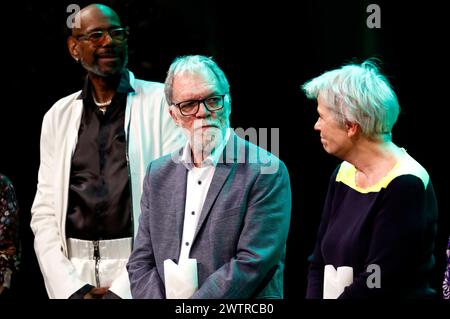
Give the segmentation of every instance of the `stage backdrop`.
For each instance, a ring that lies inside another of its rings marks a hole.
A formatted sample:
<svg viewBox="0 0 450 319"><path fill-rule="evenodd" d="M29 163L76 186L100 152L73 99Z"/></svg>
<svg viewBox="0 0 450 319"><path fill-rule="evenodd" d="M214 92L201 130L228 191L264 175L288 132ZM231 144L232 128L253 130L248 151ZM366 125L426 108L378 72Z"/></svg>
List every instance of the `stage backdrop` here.
<svg viewBox="0 0 450 319"><path fill-rule="evenodd" d="M443 275L445 245L449 232L448 160L443 154L448 146L448 87L447 72L448 50L443 48L449 30L444 8L432 1L420 6L404 1L389 3L377 1L381 14L381 25L367 24L369 1L275 1L267 3L259 1L100 1L114 8L130 28L129 51L129 67L139 78L163 82L168 65L177 55L198 54L213 56L226 73L231 84L232 106L232 127L263 129L279 128L279 156L287 165L291 179L293 195L292 221L287 250L286 277L286 298L291 299L304 299L307 270L307 257L312 251L330 174L339 162L324 152L313 126L317 118L314 101L308 101L300 90L301 83L325 71L353 60L360 61L369 57L378 57L384 62L382 66L398 95L402 110L393 134L394 142L403 147L427 169L430 174L438 197L440 212L436 254L437 266L432 286L439 290ZM56 100L81 88L84 74L67 53L65 24L68 16L67 6L72 3L84 6L86 1L27 1L2 3L3 29L2 33L3 73L2 106L0 110L1 162L0 171L10 177L15 186L20 207L21 234L23 254L19 291L23 297L47 298L33 249L33 237L29 227L30 209L36 188L39 159L39 140L42 117Z"/></svg>

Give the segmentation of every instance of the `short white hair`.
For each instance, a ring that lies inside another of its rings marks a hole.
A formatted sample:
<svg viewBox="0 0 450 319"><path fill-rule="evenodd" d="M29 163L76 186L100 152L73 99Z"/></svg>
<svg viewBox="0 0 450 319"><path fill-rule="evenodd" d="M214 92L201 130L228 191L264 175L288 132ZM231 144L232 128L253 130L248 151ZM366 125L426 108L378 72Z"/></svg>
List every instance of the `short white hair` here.
<svg viewBox="0 0 450 319"><path fill-rule="evenodd" d="M360 127L364 135L372 138L376 138L385 135L391 136L391 131L398 118L400 108L397 97L386 77L380 73L379 69L374 61L370 59L360 64L349 64L337 69L326 72L319 76L305 83L302 88L308 98L315 99L320 95L339 123L343 125L348 122L353 123L357 123Z"/></svg>
<svg viewBox="0 0 450 319"><path fill-rule="evenodd" d="M230 90L229 83L224 73L217 64L212 58L200 55L188 55L186 56L182 56L175 59L170 66L165 82L165 88L164 88L166 99L170 106L173 102L173 81L175 76L182 73L187 72L195 74L196 73L204 73L209 70L213 74L214 74L219 84L227 95L229 96Z"/></svg>

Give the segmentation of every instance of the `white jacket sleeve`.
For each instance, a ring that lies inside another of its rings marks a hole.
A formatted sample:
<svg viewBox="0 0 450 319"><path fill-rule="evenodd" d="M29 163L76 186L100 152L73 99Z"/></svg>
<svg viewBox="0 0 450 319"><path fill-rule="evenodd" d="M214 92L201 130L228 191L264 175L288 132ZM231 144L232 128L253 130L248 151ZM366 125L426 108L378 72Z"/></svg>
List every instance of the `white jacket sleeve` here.
<svg viewBox="0 0 450 319"><path fill-rule="evenodd" d="M161 139L162 150L161 155L165 155L183 147L186 142L186 138L181 128L177 127L169 112L169 105L168 107L165 97L161 101L161 116L160 120L161 126Z"/></svg>
<svg viewBox="0 0 450 319"><path fill-rule="evenodd" d="M51 112L48 112L44 118L42 127L40 147L40 166L38 176L37 192L33 204L31 211L32 216L31 221L31 227L35 235L34 246L38 261L42 272L49 297L64 299L69 297L86 283L79 279L72 264L63 252L63 241L58 222L58 216L62 216L62 212L56 212L55 200L55 196L62 196L61 182L58 183L58 168L56 158L57 148L62 147L56 144L57 139Z"/></svg>
<svg viewBox="0 0 450 319"><path fill-rule="evenodd" d="M149 148L151 144L144 146L138 143L141 147L140 152L145 152L146 154L140 156L146 159L143 164L139 166L141 170L136 184L133 188L134 192L138 192L138 197L133 208L134 211L138 210L140 212L140 201L142 190L143 177L145 176L146 169L150 161L155 159L160 156L170 153L184 146L186 140L180 128L175 125L169 113L169 108L164 97L163 87L158 85L158 89L156 92L152 90L151 92L139 97L148 108L139 108L142 110L146 110L151 112L154 118L151 122L149 116L145 116L145 113L140 114L136 113L134 118L135 122L137 120L136 115L148 120L142 122L151 123L154 121L153 125L144 126L149 130L141 129L139 130L135 127L136 132L140 132L138 140L146 140L142 135L149 134L152 138L154 150L146 151L146 147ZM127 270L124 266L124 269L120 276L113 282L110 288L112 292L124 299L132 298L130 288L130 284ZM139 228L137 223L139 215L135 216L135 229ZM148 154L154 155L149 157Z"/></svg>

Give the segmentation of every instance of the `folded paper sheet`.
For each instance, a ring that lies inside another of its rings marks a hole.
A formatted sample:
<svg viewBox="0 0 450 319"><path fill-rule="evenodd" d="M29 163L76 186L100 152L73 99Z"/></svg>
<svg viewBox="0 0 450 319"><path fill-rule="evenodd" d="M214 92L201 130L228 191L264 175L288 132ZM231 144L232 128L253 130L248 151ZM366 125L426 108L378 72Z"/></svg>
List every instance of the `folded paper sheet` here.
<svg viewBox="0 0 450 319"><path fill-rule="evenodd" d="M335 269L333 265L326 265L324 269L324 276L323 299L337 299L343 292L345 287L350 285L353 281L353 268L348 266L342 266Z"/></svg>
<svg viewBox="0 0 450 319"><path fill-rule="evenodd" d="M166 299L187 299L191 297L198 287L197 268L197 263L196 259L181 259L178 265L171 260L168 259L164 261L164 275L166 295Z"/></svg>

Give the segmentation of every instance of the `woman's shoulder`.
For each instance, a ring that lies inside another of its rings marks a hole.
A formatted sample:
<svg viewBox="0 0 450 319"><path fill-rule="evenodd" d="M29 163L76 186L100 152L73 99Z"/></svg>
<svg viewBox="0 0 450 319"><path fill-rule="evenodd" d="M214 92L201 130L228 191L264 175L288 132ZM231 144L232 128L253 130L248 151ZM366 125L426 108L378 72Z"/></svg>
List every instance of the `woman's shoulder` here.
<svg viewBox="0 0 450 319"><path fill-rule="evenodd" d="M425 189L427 188L430 181L430 177L426 169L403 149L402 148L403 153L396 168L393 173L392 179L399 178L405 182L414 183L420 180L423 184ZM409 175L409 178L405 177Z"/></svg>

